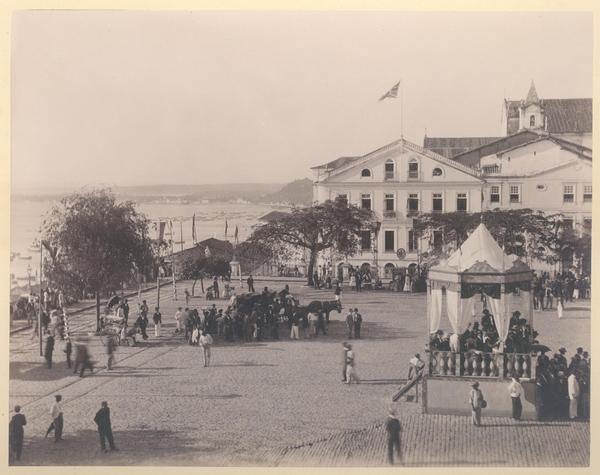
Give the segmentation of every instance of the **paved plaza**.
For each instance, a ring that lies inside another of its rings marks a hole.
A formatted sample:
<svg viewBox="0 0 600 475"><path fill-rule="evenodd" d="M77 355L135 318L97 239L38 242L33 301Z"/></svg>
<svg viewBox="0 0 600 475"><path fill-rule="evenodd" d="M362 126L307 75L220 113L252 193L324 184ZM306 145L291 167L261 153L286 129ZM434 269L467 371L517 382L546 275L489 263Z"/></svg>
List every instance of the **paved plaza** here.
<svg viewBox="0 0 600 475"><path fill-rule="evenodd" d="M406 376L408 359L417 351L423 352L426 339L425 296L393 293L385 291L343 292L343 314L332 313L328 336L291 342L282 324L281 341L223 343L219 338L213 350L213 366L203 368L201 350L183 343L183 336L174 334L174 311L183 301L174 302L169 288L162 288L163 337L155 339L152 324L148 328L149 340L135 347L119 346L114 370L106 371L104 348L99 338L91 337L90 351L98 366L94 374L81 379L65 367L62 341L56 344L54 369L47 370L28 331L11 336L10 405L20 404L27 419L22 465L69 465L384 465L385 461L383 422L393 394ZM549 423L525 422L516 426L508 419L488 418L475 434L468 417L421 415L417 403L400 402L396 405L404 428L403 449L407 465L479 464L537 466L586 466L589 458L589 424L579 422L558 421ZM554 311L535 312L535 327L540 333L540 341L554 350L563 345L571 352L578 346L590 349L589 301L569 304L561 321ZM345 310L357 306L364 318L362 340L353 340L361 385L341 384L341 343L346 339ZM104 399L109 403L118 452L101 453L93 417ZM57 392L63 396L65 418L64 441L58 444L43 437L50 422L49 408ZM333 299L332 291L315 291L298 282L290 282L291 291L304 304L316 299ZM72 316L71 323L76 337L92 331L96 323L93 310ZM257 282L257 289L265 285L280 290L285 282ZM192 298L192 306L201 307L208 304L203 298ZM152 308L157 292L143 294ZM191 283L179 283L180 295L184 287L191 288Z"/></svg>

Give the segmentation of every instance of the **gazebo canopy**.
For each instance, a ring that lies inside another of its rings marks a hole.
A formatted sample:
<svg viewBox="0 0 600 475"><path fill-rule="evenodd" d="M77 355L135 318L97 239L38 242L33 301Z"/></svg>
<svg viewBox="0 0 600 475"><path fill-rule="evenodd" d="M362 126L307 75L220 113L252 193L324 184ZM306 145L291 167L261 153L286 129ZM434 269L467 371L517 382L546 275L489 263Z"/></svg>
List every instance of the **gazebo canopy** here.
<svg viewBox="0 0 600 475"><path fill-rule="evenodd" d="M531 285L533 274L530 268L515 255L505 255L486 227L482 222L462 245L444 262L432 267L428 273L428 310L429 332L433 333L439 329L442 307L443 291L446 296L448 317L455 333L461 334L475 315L475 303L480 300L479 295L484 294L499 333L500 341L504 341L508 333L510 316L518 309L524 317L532 318Z"/></svg>
<svg viewBox="0 0 600 475"><path fill-rule="evenodd" d="M480 283L485 284L522 282L531 281L532 277L531 269L515 255L506 255L482 222L462 245L444 262L432 267L429 271L429 280L434 280L458 283Z"/></svg>

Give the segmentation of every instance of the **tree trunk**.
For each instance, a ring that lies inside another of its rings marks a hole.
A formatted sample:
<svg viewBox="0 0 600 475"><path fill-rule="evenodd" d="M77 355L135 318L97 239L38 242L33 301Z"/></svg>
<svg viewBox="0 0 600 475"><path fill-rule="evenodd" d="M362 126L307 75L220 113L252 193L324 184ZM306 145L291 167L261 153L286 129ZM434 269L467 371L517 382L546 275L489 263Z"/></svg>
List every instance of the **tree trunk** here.
<svg viewBox="0 0 600 475"><path fill-rule="evenodd" d="M96 327L96 331L99 332L100 330L100 291L97 290L95 293L96 299L96 322L97 326Z"/></svg>
<svg viewBox="0 0 600 475"><path fill-rule="evenodd" d="M204 295L205 291L203 281L203 280L202 276L200 279L201 289L201 290Z"/></svg>
<svg viewBox="0 0 600 475"><path fill-rule="evenodd" d="M196 278L193 282L191 293L191 296L194 297L195 295L195 288L197 281L197 280Z"/></svg>
<svg viewBox="0 0 600 475"><path fill-rule="evenodd" d="M308 278L308 283L309 287L314 285L313 276L314 267L316 260L318 252L316 250L312 249L311 248L310 253L309 262L307 270Z"/></svg>

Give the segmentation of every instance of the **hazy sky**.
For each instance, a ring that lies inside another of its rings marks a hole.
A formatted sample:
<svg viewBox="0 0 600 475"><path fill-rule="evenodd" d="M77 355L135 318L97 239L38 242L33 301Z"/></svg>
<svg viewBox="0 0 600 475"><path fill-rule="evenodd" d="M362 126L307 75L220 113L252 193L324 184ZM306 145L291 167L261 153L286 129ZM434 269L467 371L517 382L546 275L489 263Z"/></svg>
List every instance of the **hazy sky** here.
<svg viewBox="0 0 600 475"><path fill-rule="evenodd" d="M502 98L523 99L533 78L541 98L592 97L592 16L578 13L510 14L411 13L113 12L40 11L17 13L13 19L12 175L14 188L108 183L120 185L169 183L282 182L311 175L309 168L340 156L364 154L400 137L400 100L376 101L401 78L404 86L404 136L421 145L426 128L429 136L499 136Z"/></svg>

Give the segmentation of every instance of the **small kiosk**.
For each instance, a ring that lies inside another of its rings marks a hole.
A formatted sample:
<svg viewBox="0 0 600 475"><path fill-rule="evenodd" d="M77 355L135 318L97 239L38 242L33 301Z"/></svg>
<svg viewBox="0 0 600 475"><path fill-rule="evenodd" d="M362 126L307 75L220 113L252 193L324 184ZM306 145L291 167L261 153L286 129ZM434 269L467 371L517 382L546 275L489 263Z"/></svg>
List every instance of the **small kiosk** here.
<svg viewBox="0 0 600 475"><path fill-rule="evenodd" d="M533 330L533 311L531 285L533 273L529 267L516 256L505 254L482 222L462 245L445 261L431 267L428 274L427 309L429 339L444 327L447 333L462 335L481 315L481 309L486 308L492 316L498 337L497 343L490 352L476 351L465 351L454 344L450 351L428 350L428 365L424 379L422 402L426 413L453 414L470 414L468 398L471 383L477 379L488 403L487 415L511 416L511 403L507 388L511 375L520 376L525 392L523 404L523 418L535 417L535 377L536 355L528 353L505 352L504 344L509 333L509 323L514 311L519 311Z"/></svg>

